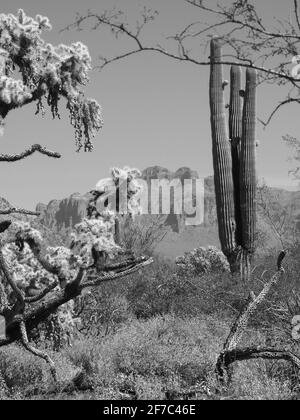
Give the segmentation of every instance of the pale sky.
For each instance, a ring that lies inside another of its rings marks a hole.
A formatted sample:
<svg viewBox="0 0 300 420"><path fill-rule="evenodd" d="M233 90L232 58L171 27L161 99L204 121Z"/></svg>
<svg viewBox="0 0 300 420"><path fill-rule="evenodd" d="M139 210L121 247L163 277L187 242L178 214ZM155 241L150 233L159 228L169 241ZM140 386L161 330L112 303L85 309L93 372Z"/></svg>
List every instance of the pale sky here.
<svg viewBox="0 0 300 420"><path fill-rule="evenodd" d="M158 165L174 170L182 166L188 166L198 171L200 176L213 175L208 94L209 68L186 63L179 63L158 54L143 53L112 64L100 72L96 70L90 73L91 81L86 90L88 96L96 98L103 108L104 126L95 139L95 150L91 153L76 153L73 129L70 125L64 103L61 108L62 119L53 121L48 111L46 118L34 115L35 106L25 107L9 115L4 136L0 138L2 153L20 152L31 144L40 143L63 154L62 160L54 160L37 155L15 164L1 163L0 170L1 188L0 195L15 205L33 209L38 202L48 203L52 199L61 199L75 192L84 193L92 189L100 178L108 176L109 168L115 166L130 166L143 169L149 166ZM21 7L30 15L42 14L48 16L53 26L53 31L45 34L45 39L55 44L81 41L89 47L95 66L99 55L113 56L128 46L105 31L96 32L82 31L59 32L63 27L72 22L77 12L85 12L89 9L98 12L114 6L122 8L133 23L137 13L144 5L158 10L160 14L156 23L148 28L145 34L147 41L162 42L165 35L173 34L185 25L201 18L194 9L182 0L102 0L80 0L1 0L1 13L15 13ZM288 160L289 151L282 141L282 136L288 133L296 137L300 127L300 105L292 105L282 109L265 132L260 125L256 133L261 145L258 150L258 175L271 185L295 189L295 183L288 174L291 164ZM258 114L264 120L282 97L276 86L258 88ZM280 0L259 0L259 7L268 18L286 16L288 3ZM199 58L207 59L209 53L199 48Z"/></svg>

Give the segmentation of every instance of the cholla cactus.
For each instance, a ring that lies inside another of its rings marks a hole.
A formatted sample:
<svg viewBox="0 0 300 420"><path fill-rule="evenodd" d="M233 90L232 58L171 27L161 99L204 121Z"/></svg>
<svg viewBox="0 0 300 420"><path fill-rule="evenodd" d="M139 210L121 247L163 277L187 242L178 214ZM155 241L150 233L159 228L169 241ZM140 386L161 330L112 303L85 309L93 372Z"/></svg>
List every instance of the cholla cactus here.
<svg viewBox="0 0 300 420"><path fill-rule="evenodd" d="M37 113L45 111L44 103L48 104L54 117L59 116L58 109L58 102L61 97L66 97L71 123L75 129L76 144L79 151L83 145L85 150L92 150L92 138L102 126L101 108L95 99L85 99L80 87L88 82L88 75L91 68L91 58L87 47L80 42L74 43L69 46L62 44L55 46L45 42L41 36L44 31L52 29L48 18L38 15L34 18L27 16L21 8L16 16L9 14L0 14L0 126L3 126L3 121L9 111L35 101L37 102ZM23 80L18 80L13 77L13 70L17 67L21 74Z"/></svg>
<svg viewBox="0 0 300 420"><path fill-rule="evenodd" d="M11 290L12 281L25 299L34 299L42 293L47 288L54 292L66 289L82 270L86 271L95 269L100 271L104 268L106 261L122 253L122 248L115 243L115 226L116 214L108 209L95 217L87 218L75 226L71 236L72 240L70 248L62 247L50 247L44 244L42 236L39 231L31 227L29 223L17 221L11 223L9 227L5 232L3 238L6 243L2 248L2 255L7 269L11 274L11 283L4 282L4 289L7 296L8 304L15 304L17 297ZM65 304L58 307L57 312L41 325L35 338L40 339L44 337L52 339L55 349L70 339L77 324L73 318L74 302L66 300ZM119 179L128 183L128 204L134 200L139 188L134 182L137 171L126 168L126 170L119 170L115 168L112 172L112 182L116 184ZM130 213L133 208L129 208Z"/></svg>
<svg viewBox="0 0 300 420"><path fill-rule="evenodd" d="M192 277L198 276L206 273L213 272L229 272L230 268L229 264L224 254L218 249L215 247L211 246L207 248L199 247L190 252L185 253L184 256L176 257L176 264L178 268L178 274L181 275Z"/></svg>
<svg viewBox="0 0 300 420"><path fill-rule="evenodd" d="M111 176L113 181L115 185L119 190L119 201L122 200L125 205L121 206L118 206L117 211L120 214L128 214L133 217L140 213L140 208L138 198L140 192L142 188L138 181L141 176L141 172L137 169L133 168L125 167L123 169L115 168L111 169ZM128 195L125 197L122 196L122 189L121 185L126 183L126 188L124 188L124 193Z"/></svg>
<svg viewBox="0 0 300 420"><path fill-rule="evenodd" d="M40 293L51 284L55 282L55 275L50 273L44 269L35 257L29 246L25 243L23 248L19 249L17 245L10 243L3 248L3 253L13 276L16 285L24 294L28 298L32 298ZM51 340L54 349L57 350L64 344L69 342L76 330L77 322L74 317L74 302L70 301L60 307L47 321L40 325L38 329L34 331L33 336L35 340L42 340L47 339ZM48 253L46 257L50 263L55 263L63 275L71 281L72 277L76 273L75 266L79 264L73 262L69 250L63 247L53 248L47 248ZM11 228L20 234L26 232L37 240L38 237L34 228L31 233L26 224L17 223ZM7 286L5 289L9 302L13 304L15 298ZM64 286L64 284L58 284L53 290L58 290Z"/></svg>
<svg viewBox="0 0 300 420"><path fill-rule="evenodd" d="M82 266L88 267L93 263L94 257L94 252L101 253L106 257L113 258L122 249L114 242L114 235L115 217L112 213L108 212L102 215L101 219L89 219L85 218L82 222L76 225L71 235L72 241L71 247L73 253L77 253L81 259L82 263Z"/></svg>
<svg viewBox="0 0 300 420"><path fill-rule="evenodd" d="M111 168L111 177L99 180L95 188L91 193L93 194L93 200L89 203L88 214L89 216L93 215L100 218L102 213L108 210L115 212L115 216L119 215L124 216L125 214L133 217L141 212L139 195L142 189L142 187L138 180L141 176L141 172L137 169L133 169L125 166L123 169L115 168Z"/></svg>

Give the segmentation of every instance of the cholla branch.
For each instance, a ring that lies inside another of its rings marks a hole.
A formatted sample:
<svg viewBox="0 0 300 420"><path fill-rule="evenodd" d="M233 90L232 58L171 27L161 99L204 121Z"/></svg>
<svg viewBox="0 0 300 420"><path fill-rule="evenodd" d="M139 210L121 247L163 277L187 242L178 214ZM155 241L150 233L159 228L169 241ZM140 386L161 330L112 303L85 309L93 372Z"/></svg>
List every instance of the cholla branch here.
<svg viewBox="0 0 300 420"><path fill-rule="evenodd" d="M134 273L147 266L153 263L153 258L148 258L142 257L138 259L137 259L135 263L132 267L120 272L98 277L92 277L92 280L90 280L86 282L81 285L81 289L83 289L89 287L94 287L99 285L105 282L111 281L122 278L129 275Z"/></svg>
<svg viewBox="0 0 300 420"><path fill-rule="evenodd" d="M26 349L27 350L34 355L39 357L43 359L49 364L51 373L55 382L57 382L57 376L54 362L53 361L47 353L40 350L31 345L29 342L27 334L26 327L24 320L21 320L19 326L20 326L21 340L21 341L23 345Z"/></svg>
<svg viewBox="0 0 300 420"><path fill-rule="evenodd" d="M23 159L35 153L36 152L38 152L49 157L56 158L61 158L61 154L51 151L44 147L38 144L35 144L28 149L23 152L19 154L9 155L11 154L0 154L0 162L15 162Z"/></svg>
<svg viewBox="0 0 300 420"><path fill-rule="evenodd" d="M231 329L222 351L218 358L216 366L216 370L218 377L222 382L226 379L230 382L231 376L229 370L230 366L233 362L237 361L261 358L264 359L281 359L290 361L298 368L300 368L300 359L295 355L289 352L275 349L265 349L257 347L247 348L237 348L238 345L247 327L251 317L257 309L259 305L263 302L273 286L277 284L281 278L284 272L282 264L287 252L282 250L278 257L277 264L277 271L273 277L266 283L262 291L257 297L252 292L250 295L245 305Z"/></svg>
<svg viewBox="0 0 300 420"><path fill-rule="evenodd" d="M11 207L4 209L0 209L0 215L18 214L28 215L33 216L40 216L40 213L24 209L22 208Z"/></svg>
<svg viewBox="0 0 300 420"><path fill-rule="evenodd" d="M3 252L3 244L1 240L0 243L0 270L2 271L7 282L15 294L17 299L24 308L24 302L25 302L23 293L21 291L17 286L15 282L13 274L11 272L10 268L7 263Z"/></svg>
<svg viewBox="0 0 300 420"><path fill-rule="evenodd" d="M17 233L16 238L16 242L21 244L25 242L27 243L31 250L34 255L43 268L51 274L58 276L59 280L62 282L66 282L66 278L61 271L60 267L56 265L51 263L46 257L47 253L47 246L42 239L36 236L31 234L31 231L21 232Z"/></svg>
<svg viewBox="0 0 300 420"><path fill-rule="evenodd" d="M26 297L25 299L25 303L29 304L31 303L35 303L41 300L45 297L59 285L60 284L56 281L54 282L48 286L43 290L37 296L31 297Z"/></svg>
<svg viewBox="0 0 300 420"><path fill-rule="evenodd" d="M104 272L109 272L118 270L126 268L131 268L129 267L135 264L136 260L135 258L131 258L129 259L128 259L119 263L112 264L104 266L102 270Z"/></svg>
<svg viewBox="0 0 300 420"><path fill-rule="evenodd" d="M216 367L216 370L219 378L224 378L224 371L228 372L230 365L237 361L241 361L257 359L274 360L284 360L290 362L299 370L300 368L300 360L298 356L293 353L289 351L283 351L270 348L251 347L247 348L237 348L230 351L225 351L219 356Z"/></svg>
<svg viewBox="0 0 300 420"><path fill-rule="evenodd" d="M268 295L272 287L278 283L284 272L284 270L281 265L284 258L286 254L283 250L278 257L278 270L275 274L265 285L263 289L260 294L255 298L252 293L245 306L242 310L233 326L227 339L224 346L224 350L230 351L237 347L238 343L239 343L244 332L247 327L249 320L255 312L260 304L264 301L265 297Z"/></svg>

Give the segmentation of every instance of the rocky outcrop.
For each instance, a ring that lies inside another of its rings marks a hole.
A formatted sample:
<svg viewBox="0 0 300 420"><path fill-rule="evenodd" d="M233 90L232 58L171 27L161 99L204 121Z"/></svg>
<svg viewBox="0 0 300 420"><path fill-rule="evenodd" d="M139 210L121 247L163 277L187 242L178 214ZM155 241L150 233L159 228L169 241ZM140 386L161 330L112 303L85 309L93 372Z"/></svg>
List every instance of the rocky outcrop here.
<svg viewBox="0 0 300 420"><path fill-rule="evenodd" d="M37 205L36 210L41 213L40 217L40 221L48 227L52 229L55 228L58 230L70 228L81 221L85 217L86 213L87 204L90 194L81 195L80 193L74 193L68 198L61 200L53 200L47 205L40 203ZM168 169L158 166L154 166L144 170L142 173L142 177L148 184L149 192L151 189L151 179L166 179L171 181L175 179L180 179L183 185L185 179L198 179L199 177L196 171L194 171L187 167L183 167L174 172L169 171ZM174 214L174 197L180 198L175 194L171 196L171 212L166 215L166 225L171 227L174 232L178 233L184 229L185 219L183 215ZM206 207L211 209L212 205L207 203ZM208 192L208 197L212 196L211 192ZM206 184L210 187L211 183L209 182ZM211 200L209 197L209 203Z"/></svg>
<svg viewBox="0 0 300 420"><path fill-rule="evenodd" d="M37 205L36 210L41 213L40 220L41 223L51 229L60 230L67 229L73 226L82 220L86 213L87 204L90 197L90 193L85 194L75 193L69 197L62 200L53 200L47 205L41 203ZM217 224L216 205L214 185L214 180L212 176L204 179L204 223L198 227L199 231L195 238L200 235L203 240L210 236L214 239L213 243L215 244L215 238L217 238ZM183 167L173 172L161 166L155 166L145 169L142 173L142 177L148 184L148 189L150 189L150 184L152 179L166 179L170 181L179 178L183 184L185 179L198 179L199 177L197 172L187 167ZM296 226L300 231L300 192L291 192L283 190L270 189L274 194L274 200L284 206L293 203L294 209L293 213ZM171 213L166 215L165 224L170 227L174 234L182 234L191 236L191 232L196 230L193 226L186 226L186 219L184 215L177 214ZM180 195L175 194L171 196L171 211L174 207L174 198ZM188 190L188 198L193 195Z"/></svg>
<svg viewBox="0 0 300 420"><path fill-rule="evenodd" d="M36 206L36 211L40 212L40 220L43 224L52 229L60 230L70 228L81 221L85 217L89 195L87 194L83 195L79 193L74 193L69 197L62 200L54 200L50 201L48 205L40 203Z"/></svg>

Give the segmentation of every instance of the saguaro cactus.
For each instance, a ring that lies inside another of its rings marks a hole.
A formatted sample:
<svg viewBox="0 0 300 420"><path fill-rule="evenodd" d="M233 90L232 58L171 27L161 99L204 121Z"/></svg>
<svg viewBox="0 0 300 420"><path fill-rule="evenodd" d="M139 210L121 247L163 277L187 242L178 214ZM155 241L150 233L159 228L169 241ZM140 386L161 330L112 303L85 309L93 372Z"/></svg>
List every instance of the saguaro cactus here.
<svg viewBox="0 0 300 420"><path fill-rule="evenodd" d="M256 223L256 198L255 139L256 107L256 70L247 68L246 75L246 89L242 92L241 85L242 74L240 66L231 66L231 80L229 114L229 136L227 133L226 112L224 94L224 88L227 83L223 81L222 56L221 45L219 39L212 39L211 45L210 99L214 176L219 233L222 250L230 263L232 273L240 270L243 278L250 278L250 265L254 250Z"/></svg>
<svg viewBox="0 0 300 420"><path fill-rule="evenodd" d="M212 40L211 45L211 59L210 90L211 126L212 131L213 147L214 180L215 184L216 200L220 240L222 245L222 250L228 259L231 267L235 260L236 242L235 237L236 227L234 203L234 187L232 173L232 163L228 133L226 122L226 115L224 97L223 91L224 87L222 66L218 64L221 60L221 47L217 40Z"/></svg>

